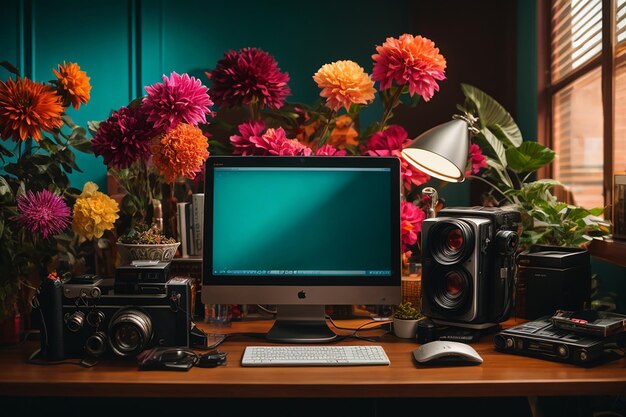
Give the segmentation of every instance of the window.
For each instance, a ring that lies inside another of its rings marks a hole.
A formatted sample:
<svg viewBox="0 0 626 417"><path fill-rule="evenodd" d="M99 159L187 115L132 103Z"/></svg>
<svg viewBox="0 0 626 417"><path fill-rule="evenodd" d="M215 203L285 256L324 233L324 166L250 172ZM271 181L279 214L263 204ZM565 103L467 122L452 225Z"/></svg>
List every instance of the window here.
<svg viewBox="0 0 626 417"><path fill-rule="evenodd" d="M543 91L544 102L541 106L544 125L544 142L556 151L557 156L549 172L544 173L563 183L576 204L587 208L609 206L613 172L626 170L626 0L540 0L540 52L540 66L546 71L539 74L540 87Z"/></svg>

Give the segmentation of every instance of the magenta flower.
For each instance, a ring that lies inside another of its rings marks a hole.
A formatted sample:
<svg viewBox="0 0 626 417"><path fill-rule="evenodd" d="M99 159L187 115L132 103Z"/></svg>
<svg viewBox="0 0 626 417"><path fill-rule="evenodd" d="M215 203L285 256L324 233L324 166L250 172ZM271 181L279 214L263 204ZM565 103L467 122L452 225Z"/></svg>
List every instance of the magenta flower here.
<svg viewBox="0 0 626 417"><path fill-rule="evenodd" d="M234 147L233 154L246 156L251 155L267 155L267 149L257 146L258 143L263 143L262 137L266 127L264 121L259 121L255 122L247 122L243 123L238 126L239 135L232 135L230 138L230 142Z"/></svg>
<svg viewBox="0 0 626 417"><path fill-rule="evenodd" d="M401 178L405 189L409 190L414 186L418 186L427 182L430 178L430 176L416 168L405 160L401 153L403 148L409 145L411 141L408 137L408 134L404 128L398 125L391 125L382 132L378 132L373 135L368 142L365 154L372 156L395 156L401 159Z"/></svg>
<svg viewBox="0 0 626 417"><path fill-rule="evenodd" d="M411 246L416 244L418 239L418 233L420 233L422 228L422 223L426 217L426 215L423 210L411 203L403 200L401 202L401 240L403 253L409 250Z"/></svg>
<svg viewBox="0 0 626 417"><path fill-rule="evenodd" d="M212 81L211 94L218 106L231 107L253 103L258 103L263 107L278 109L282 107L286 97L291 93L287 84L289 80L289 74L281 72L274 58L265 51L255 48L244 48L238 51L231 50L224 54L223 58L218 61L216 68L206 74Z"/></svg>
<svg viewBox="0 0 626 417"><path fill-rule="evenodd" d="M482 152L480 148L477 144L471 144L469 148L469 154L470 164L469 168L465 173L466 177L472 174L476 174L483 168L487 168L487 164L486 159Z"/></svg>
<svg viewBox="0 0 626 417"><path fill-rule="evenodd" d="M347 154L346 150L344 149L338 149L328 144L324 144L324 145L320 147L315 151L315 155L318 156L346 156Z"/></svg>
<svg viewBox="0 0 626 417"><path fill-rule="evenodd" d="M17 207L18 215L13 218L18 224L32 234L38 234L44 239L57 234L66 229L71 223L71 218L70 209L62 198L47 190L43 190L35 193L29 191L25 194L20 195L17 199Z"/></svg>
<svg viewBox="0 0 626 417"><path fill-rule="evenodd" d="M119 168L126 168L138 160L147 160L150 156L150 144L152 139L158 133L147 119L147 115L141 107L122 107L101 123L92 141L94 154L103 156L105 164L110 167Z"/></svg>
<svg viewBox="0 0 626 417"><path fill-rule="evenodd" d="M154 123L154 127L163 132L169 131L181 122L196 126L200 123L206 122L206 114L212 114L209 108L213 103L208 94L208 88L202 85L201 81L185 73L180 75L173 71L169 78L163 74L163 83L158 83L145 87L148 96L143 98L143 106L148 115L148 121Z"/></svg>

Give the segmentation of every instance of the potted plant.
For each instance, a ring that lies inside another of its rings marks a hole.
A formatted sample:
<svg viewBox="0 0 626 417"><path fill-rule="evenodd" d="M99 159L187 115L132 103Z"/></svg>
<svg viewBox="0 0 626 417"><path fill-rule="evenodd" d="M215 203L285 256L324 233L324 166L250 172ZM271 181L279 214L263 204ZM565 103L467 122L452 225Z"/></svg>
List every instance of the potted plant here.
<svg viewBox="0 0 626 417"><path fill-rule="evenodd" d="M172 260L180 243L173 238L166 237L159 229L156 225L149 227L144 224L137 224L128 232L120 237L117 242L117 247L123 264L129 264L135 260L147 260L168 261Z"/></svg>
<svg viewBox="0 0 626 417"><path fill-rule="evenodd" d="M422 317L421 312L417 308L412 306L412 302L408 301L400 304L395 311L393 317L393 326L394 332L397 337L410 339L416 337L418 323Z"/></svg>

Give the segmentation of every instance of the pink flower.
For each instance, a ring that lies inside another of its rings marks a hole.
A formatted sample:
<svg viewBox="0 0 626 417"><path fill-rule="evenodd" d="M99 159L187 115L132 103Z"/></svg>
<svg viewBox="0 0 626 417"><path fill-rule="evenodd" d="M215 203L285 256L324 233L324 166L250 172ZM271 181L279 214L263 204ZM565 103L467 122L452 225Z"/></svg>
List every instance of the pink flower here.
<svg viewBox="0 0 626 417"><path fill-rule="evenodd" d="M147 160L150 156L150 148L151 140L157 133L152 124L147 121L147 114L139 107L122 107L101 123L92 141L94 154L103 156L105 165L115 168L127 168L137 160Z"/></svg>
<svg viewBox="0 0 626 417"><path fill-rule="evenodd" d="M13 218L18 224L32 234L39 234L44 239L57 234L66 229L71 223L71 218L70 209L62 198L47 190L43 190L34 193L30 190L25 194L20 195L17 199L17 207L18 215Z"/></svg>
<svg viewBox="0 0 626 417"><path fill-rule="evenodd" d="M143 100L143 106L148 115L148 121L154 123L154 126L163 132L167 132L181 122L194 126L206 122L206 114L212 114L209 109L213 104L208 94L208 88L202 85L201 81L186 74L180 75L173 71L169 78L163 74L163 83L157 83L145 88L148 95Z"/></svg>
<svg viewBox="0 0 626 417"><path fill-rule="evenodd" d="M486 159L482 152L480 148L477 144L471 144L469 148L470 167L465 173L466 177L472 174L477 174L481 168L487 168L487 164Z"/></svg>
<svg viewBox="0 0 626 417"><path fill-rule="evenodd" d="M409 202L402 200L401 203L401 239L403 252L409 250L409 248L417 243L418 239L418 233L420 233L422 229L422 221L426 218L426 214L420 208Z"/></svg>
<svg viewBox="0 0 626 417"><path fill-rule="evenodd" d="M410 95L418 94L427 102L439 88L437 80L445 80L444 71L446 67L446 62L444 58L431 40L418 36L414 37L409 34L403 34L398 39L389 37L383 45L375 47L378 53L373 55L374 64L372 79L379 82L381 91L390 88L393 81L398 86L408 85Z"/></svg>
<svg viewBox="0 0 626 417"><path fill-rule="evenodd" d="M324 145L320 147L315 151L315 155L318 156L346 156L347 154L346 150L342 149L340 150L328 144L324 144Z"/></svg>
<svg viewBox="0 0 626 417"><path fill-rule="evenodd" d="M259 121L255 122L246 122L238 125L239 135L232 135L230 138L230 142L234 147L233 154L246 156L251 155L267 155L267 150L256 145L263 142L262 136L266 127L264 121Z"/></svg>
<svg viewBox="0 0 626 417"><path fill-rule="evenodd" d="M244 48L238 51L229 50L217 64L215 69L205 74L212 80L211 94L218 106L233 107L258 102L264 107L278 109L282 107L286 97L291 93L287 84L289 80L289 74L281 72L275 59L265 51L255 48Z"/></svg>
<svg viewBox="0 0 626 417"><path fill-rule="evenodd" d="M391 125L382 132L378 132L373 135L368 142L365 154L372 156L395 156L401 159L401 178L405 189L410 190L412 186L418 186L427 182L430 178L430 176L416 168L405 160L401 153L403 148L409 145L411 141L408 137L408 134L404 128L398 125Z"/></svg>

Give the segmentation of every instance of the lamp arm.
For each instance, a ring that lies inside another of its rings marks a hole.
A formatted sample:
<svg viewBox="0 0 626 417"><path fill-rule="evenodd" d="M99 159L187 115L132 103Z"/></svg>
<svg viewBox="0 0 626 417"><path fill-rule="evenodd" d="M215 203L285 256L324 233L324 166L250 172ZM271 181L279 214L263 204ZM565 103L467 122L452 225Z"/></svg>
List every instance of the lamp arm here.
<svg viewBox="0 0 626 417"><path fill-rule="evenodd" d="M432 187L425 187L422 191L422 193L429 196L430 197L430 201L428 209L427 217L430 218L435 218L436 216L436 211L435 209L437 205L439 200L438 193L436 189Z"/></svg>

